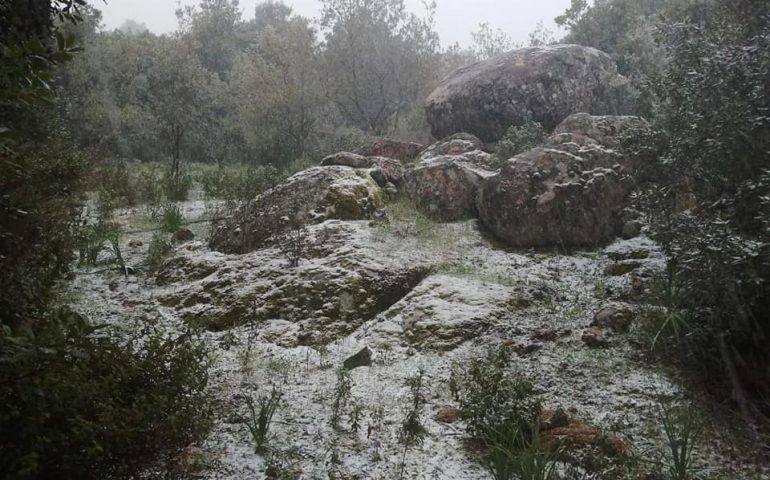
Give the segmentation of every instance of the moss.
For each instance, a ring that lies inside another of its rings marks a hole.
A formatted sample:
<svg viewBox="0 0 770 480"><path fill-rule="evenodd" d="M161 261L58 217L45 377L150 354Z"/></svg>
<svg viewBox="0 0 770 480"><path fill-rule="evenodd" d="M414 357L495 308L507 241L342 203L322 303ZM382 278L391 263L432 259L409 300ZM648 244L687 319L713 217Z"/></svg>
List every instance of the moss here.
<svg viewBox="0 0 770 480"><path fill-rule="evenodd" d="M342 191L335 189L331 189L326 197L326 201L333 210L334 212L334 217L343 220L351 220L360 219L363 215L363 213L356 196L344 191Z"/></svg>

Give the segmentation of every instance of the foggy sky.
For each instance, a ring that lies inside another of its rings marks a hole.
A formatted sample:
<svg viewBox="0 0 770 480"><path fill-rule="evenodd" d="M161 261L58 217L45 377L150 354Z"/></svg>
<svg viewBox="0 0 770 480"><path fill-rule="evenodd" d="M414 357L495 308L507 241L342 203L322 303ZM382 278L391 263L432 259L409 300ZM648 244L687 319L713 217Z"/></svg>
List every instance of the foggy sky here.
<svg viewBox="0 0 770 480"><path fill-rule="evenodd" d="M468 46L471 41L470 33L477 30L480 23L487 22L494 28L503 28L514 41L525 42L538 21L542 20L547 28L558 33L552 18L562 13L570 5L570 0L437 0L436 26L444 46L458 42L463 46ZM117 28L128 18L144 24L154 33L167 33L175 30L177 24L174 12L179 2L175 0L107 0L107 5L101 0L95 0L92 4L103 12L105 27L109 30ZM292 6L295 12L308 17L317 17L320 10L319 0L284 0L284 3ZM240 0L245 20L253 17L254 6L261 0ZM423 12L422 0L404 0L413 12ZM198 0L180 0L183 5L196 4Z"/></svg>

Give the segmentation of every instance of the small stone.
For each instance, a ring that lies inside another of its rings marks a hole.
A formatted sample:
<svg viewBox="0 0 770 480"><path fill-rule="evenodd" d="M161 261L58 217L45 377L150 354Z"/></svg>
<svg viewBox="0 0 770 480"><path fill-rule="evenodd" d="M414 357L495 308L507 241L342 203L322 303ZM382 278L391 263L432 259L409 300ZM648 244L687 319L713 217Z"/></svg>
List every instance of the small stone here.
<svg viewBox="0 0 770 480"><path fill-rule="evenodd" d="M555 410L547 409L543 409L540 414L540 431L545 431L551 429L563 427L569 425L570 420L568 415L563 408L558 408Z"/></svg>
<svg viewBox="0 0 770 480"><path fill-rule="evenodd" d="M618 262L608 265L605 269L605 274L609 276L621 276L629 273L639 268L642 264L637 261L625 261L623 262Z"/></svg>
<svg viewBox="0 0 770 480"><path fill-rule="evenodd" d="M593 322L589 326L603 328L608 328L616 332L628 332L633 319L633 313L631 309L623 305L617 304L612 304L604 307L595 313Z"/></svg>
<svg viewBox="0 0 770 480"><path fill-rule="evenodd" d="M354 355L350 357L343 362L343 368L349 370L364 366L372 366L372 350L367 346Z"/></svg>
<svg viewBox="0 0 770 480"><path fill-rule="evenodd" d="M635 220L632 220L625 222L622 228L622 237L625 239L630 239L638 236L641 232L642 226L641 222Z"/></svg>
<svg viewBox="0 0 770 480"><path fill-rule="evenodd" d="M435 416L435 420L440 423L450 424L455 422L461 418L462 414L461 410L455 407L451 406L442 406L438 411Z"/></svg>
<svg viewBox="0 0 770 480"><path fill-rule="evenodd" d="M131 248L137 248L143 246L143 242L141 240L135 239L134 240L130 240L127 245Z"/></svg>
<svg viewBox="0 0 770 480"><path fill-rule="evenodd" d="M592 348L604 348L610 345L609 337L605 331L600 328L596 327L589 327L583 331L582 338L583 342L588 346Z"/></svg>
<svg viewBox="0 0 770 480"><path fill-rule="evenodd" d="M512 344L511 348L518 354L522 356L530 354L543 348L542 343L536 342L523 341L519 341Z"/></svg>
<svg viewBox="0 0 770 480"><path fill-rule="evenodd" d="M175 232L172 237L172 241L179 243L185 242L193 240L195 236L193 232L187 228L181 228Z"/></svg>
<svg viewBox="0 0 770 480"><path fill-rule="evenodd" d="M559 335L559 331L555 329L547 329L543 328L545 329L540 329L536 330L531 334L531 338L541 341L555 341Z"/></svg>

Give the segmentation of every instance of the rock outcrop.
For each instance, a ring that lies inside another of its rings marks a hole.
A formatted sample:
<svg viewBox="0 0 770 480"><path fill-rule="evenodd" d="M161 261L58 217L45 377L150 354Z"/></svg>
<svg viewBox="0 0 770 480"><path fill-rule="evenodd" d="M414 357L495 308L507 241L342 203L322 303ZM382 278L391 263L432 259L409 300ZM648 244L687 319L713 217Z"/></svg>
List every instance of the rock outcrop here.
<svg viewBox="0 0 770 480"><path fill-rule="evenodd" d="M608 240L616 234L619 226L617 214L622 209L623 201L634 186L633 174L639 168L632 160L609 147L616 147L622 134L633 129L649 128L645 121L637 117L597 117L581 114L570 116L556 128L556 133L546 141L545 146L536 148L508 160L498 174L485 179L479 189L478 208L480 219L494 234L511 245L522 247L565 246L592 246Z"/></svg>
<svg viewBox="0 0 770 480"><path fill-rule="evenodd" d="M204 258L192 250L164 263L162 284L170 287L159 299L164 306L172 308L186 321L214 330L220 330L250 322L265 326L261 330L272 342L287 346L313 345L348 334L366 321L386 310L405 296L430 273L430 265L413 261L406 265L379 262L368 250L355 248L354 240L364 226L330 221L308 227L308 249L297 267L286 268L286 264L275 248L265 248L243 255L226 255L214 253Z"/></svg>
<svg viewBox="0 0 770 480"><path fill-rule="evenodd" d="M353 168L366 170L369 176L381 187L385 188L390 184L394 186L399 186L403 183L404 167L402 163L397 159L379 156L363 156L358 154L347 152L339 152L323 158L320 166L345 166Z"/></svg>
<svg viewBox="0 0 770 480"><path fill-rule="evenodd" d="M451 221L476 217L476 196L482 180L494 173L491 155L480 150L482 143L476 137L466 134L459 134L440 141L429 147L421 154L417 163L409 166L405 173L404 190L417 207L438 219L445 221Z"/></svg>
<svg viewBox="0 0 770 480"><path fill-rule="evenodd" d="M280 185L265 192L236 212L235 216L224 223L213 233L210 244L213 249L228 253L245 253L259 248L272 236L280 232L286 222L309 224L319 223L328 219L354 220L367 218L383 205L383 192L370 174L370 170L360 170L347 166L324 166L311 168L296 174Z"/></svg>
<svg viewBox="0 0 770 480"><path fill-rule="evenodd" d="M487 143L499 140L510 126L523 124L530 119L541 123L547 130L551 130L568 115L578 112L587 112L600 115L630 113L633 92L627 80L617 73L617 66L610 56L596 49L575 45L558 45L554 46L518 49L460 69L445 79L427 99L426 112L434 137L441 138L460 132L471 132Z"/></svg>
<svg viewBox="0 0 770 480"><path fill-rule="evenodd" d="M366 156L379 157L384 157L398 160L403 163L408 163L414 161L425 148L423 145L412 142L406 142L389 138L384 138L375 142L362 151Z"/></svg>
<svg viewBox="0 0 770 480"><path fill-rule="evenodd" d="M404 339L408 344L430 350L452 350L468 340L479 336L498 318L509 312L510 305L515 294L512 289L500 285L486 284L472 280L455 278L443 275L434 275L426 279L404 298L378 317L379 322L372 327L372 333L379 338L391 336Z"/></svg>
<svg viewBox="0 0 770 480"><path fill-rule="evenodd" d="M441 140L431 145L422 151L419 155L418 161L420 161L446 155L459 155L470 152L483 150L483 142L475 136L467 133L456 133Z"/></svg>

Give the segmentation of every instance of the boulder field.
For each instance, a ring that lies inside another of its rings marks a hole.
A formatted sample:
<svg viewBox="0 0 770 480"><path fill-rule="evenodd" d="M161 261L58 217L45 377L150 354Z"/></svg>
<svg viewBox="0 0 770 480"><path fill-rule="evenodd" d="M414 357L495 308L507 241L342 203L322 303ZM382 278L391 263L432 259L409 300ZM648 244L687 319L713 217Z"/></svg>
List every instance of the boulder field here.
<svg viewBox="0 0 770 480"><path fill-rule="evenodd" d="M297 219L303 224L317 224L329 219L356 220L377 218L387 199L402 193L428 215L443 222L477 218L491 233L511 246L524 248L557 246L561 247L592 246L607 242L617 235L632 236L622 223L621 213L628 195L636 185L638 172L643 169L638 160L622 153L622 139L650 130L648 123L638 116L596 116L580 113L571 115L558 125L543 145L502 161L486 151L482 141L471 134L455 134L428 147L412 162L405 165L396 159L342 152L324 158L319 166L299 173L250 202L214 232L209 244L213 249L229 253L244 253L259 248Z"/></svg>

